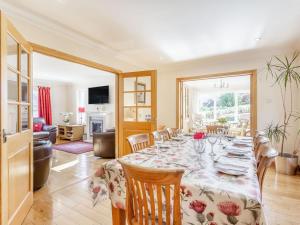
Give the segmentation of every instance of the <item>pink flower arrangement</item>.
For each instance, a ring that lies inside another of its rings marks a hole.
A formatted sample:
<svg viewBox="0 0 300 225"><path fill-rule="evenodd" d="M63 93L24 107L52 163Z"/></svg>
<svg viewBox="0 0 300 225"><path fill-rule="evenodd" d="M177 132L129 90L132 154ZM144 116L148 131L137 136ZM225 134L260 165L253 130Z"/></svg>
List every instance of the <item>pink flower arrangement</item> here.
<svg viewBox="0 0 300 225"><path fill-rule="evenodd" d="M195 140L200 140L204 138L205 138L205 133L203 132L196 132L193 137L194 137Z"/></svg>
<svg viewBox="0 0 300 225"><path fill-rule="evenodd" d="M189 207L191 208L189 209L193 209L195 212L199 213L203 213L207 205L205 205L207 204L203 202L198 200L193 200L195 201L191 202Z"/></svg>
<svg viewBox="0 0 300 225"><path fill-rule="evenodd" d="M240 206L233 202L232 202L226 201L228 202L222 202L218 204L218 207L220 211L224 214L228 216L239 216L241 211Z"/></svg>

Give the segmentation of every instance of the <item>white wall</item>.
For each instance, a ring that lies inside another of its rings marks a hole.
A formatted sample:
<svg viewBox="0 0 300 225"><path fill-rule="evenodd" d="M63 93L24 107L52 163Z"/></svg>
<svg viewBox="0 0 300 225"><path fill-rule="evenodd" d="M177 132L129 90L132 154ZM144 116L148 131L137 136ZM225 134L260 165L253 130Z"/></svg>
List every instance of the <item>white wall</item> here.
<svg viewBox="0 0 300 225"><path fill-rule="evenodd" d="M115 125L115 75L111 75L111 77L109 78L102 79L98 79L91 83L74 84L71 86L69 86L69 91L67 92L71 95L74 95L72 99L70 96L70 103L69 103L71 111L75 112L73 119L72 117L72 122L76 122L76 117L80 119L80 115L78 113L78 106L77 101L75 97L77 92L80 90L84 91L85 98L86 115L90 112L104 111L108 113L110 113L111 123L108 127L114 127ZM109 103L107 104L88 104L88 88L90 87L105 86L109 84Z"/></svg>
<svg viewBox="0 0 300 225"><path fill-rule="evenodd" d="M59 114L62 112L73 112L73 116L71 118L71 123L78 123L80 116L78 111L77 96L77 90L83 90L85 94L86 112L96 112L102 110L109 113L111 119L109 127L115 127L115 76L113 75L108 79L98 80L92 83L76 84L53 81L47 80L33 79L33 87L36 88L39 86L45 86L51 88L51 92L52 114L53 124L58 124L62 123L63 117ZM104 86L109 84L110 97L109 104L100 105L98 104L88 104L88 88L98 86Z"/></svg>
<svg viewBox="0 0 300 225"><path fill-rule="evenodd" d="M43 80L33 79L33 87L37 89L37 86L43 86L50 87L51 93L52 114L52 122L53 124L57 124L62 123L62 116L59 114L62 112L68 112L70 109L69 100L68 95L69 97L68 89L71 84L62 82Z"/></svg>

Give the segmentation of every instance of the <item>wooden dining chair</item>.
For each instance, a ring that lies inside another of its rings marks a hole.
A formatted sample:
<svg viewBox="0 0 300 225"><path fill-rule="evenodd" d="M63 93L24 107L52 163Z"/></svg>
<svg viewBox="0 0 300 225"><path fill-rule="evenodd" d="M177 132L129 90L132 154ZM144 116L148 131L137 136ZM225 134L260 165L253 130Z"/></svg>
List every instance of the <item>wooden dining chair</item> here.
<svg viewBox="0 0 300 225"><path fill-rule="evenodd" d="M261 195L262 197L262 192L264 179L265 175L267 171L267 170L273 162L276 156L278 156L278 152L273 148L269 147L265 149L264 149L262 153L261 154L262 157L257 170L257 174L260 187Z"/></svg>
<svg viewBox="0 0 300 225"><path fill-rule="evenodd" d="M217 125L206 125L206 127L207 133L212 134L217 134L218 132L218 128L223 128L223 126Z"/></svg>
<svg viewBox="0 0 300 225"><path fill-rule="evenodd" d="M258 129L255 133L254 137L253 138L253 142L255 143L257 138L261 137L266 136L266 135L264 131L258 131Z"/></svg>
<svg viewBox="0 0 300 225"><path fill-rule="evenodd" d="M259 136L261 137L256 138L256 140L255 140L253 149L256 159L258 154L259 153L260 145L267 144L271 143L270 142L270 139L264 136Z"/></svg>
<svg viewBox="0 0 300 225"><path fill-rule="evenodd" d="M265 143L261 143L258 147L255 155L256 162L257 164L257 168L258 168L261 161L262 155L263 152L267 150L266 149L270 148L270 143L268 142L263 142Z"/></svg>
<svg viewBox="0 0 300 225"><path fill-rule="evenodd" d="M167 128L166 131L167 129L170 138L178 136L177 135L177 130L179 129L175 128Z"/></svg>
<svg viewBox="0 0 300 225"><path fill-rule="evenodd" d="M161 140L162 137L161 136L160 132L156 130L157 131L153 131L152 133L154 140Z"/></svg>
<svg viewBox="0 0 300 225"><path fill-rule="evenodd" d="M164 129L164 130L159 131L160 135L162 136L165 141L168 140L172 139L171 138L168 131L166 130L168 129Z"/></svg>
<svg viewBox="0 0 300 225"><path fill-rule="evenodd" d="M127 139L131 147L132 152L135 152L150 146L150 141L149 134L135 134L137 135L132 135L127 137Z"/></svg>
<svg viewBox="0 0 300 225"><path fill-rule="evenodd" d="M152 225L156 224L161 225L181 225L181 215L180 184L184 171L183 169L165 169L147 168L129 164L119 159L119 161L124 171L127 184L126 187L126 216L128 225L146 225L150 224Z"/></svg>

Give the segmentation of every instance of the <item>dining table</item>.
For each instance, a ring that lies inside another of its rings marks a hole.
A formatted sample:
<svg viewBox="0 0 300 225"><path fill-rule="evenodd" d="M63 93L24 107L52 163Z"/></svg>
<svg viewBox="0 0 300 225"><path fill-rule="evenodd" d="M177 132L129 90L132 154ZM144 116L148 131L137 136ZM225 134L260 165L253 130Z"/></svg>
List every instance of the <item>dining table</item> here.
<svg viewBox="0 0 300 225"><path fill-rule="evenodd" d="M121 157L124 161L132 164L150 168L183 168L185 171L181 181L180 189L181 201L182 224L197 225L266 225L262 204L260 188L257 175L257 167L255 157L251 147L252 143L244 147L239 146L240 149L245 149L246 154L241 156L229 154L226 149L230 146L234 146L234 141L223 138L214 144L212 144L205 139L201 140L194 140L192 136L186 135L179 140L171 140L164 143L159 146L152 146L125 156ZM114 159L105 163L97 169L90 185L92 192L94 203L103 197L108 195L111 201L113 225L126 224L125 212L126 208L126 181L123 170L117 159ZM199 141L203 146L203 151L199 151ZM226 169L230 168L231 172L236 175L230 173L226 173ZM211 155L212 147L215 154Z"/></svg>

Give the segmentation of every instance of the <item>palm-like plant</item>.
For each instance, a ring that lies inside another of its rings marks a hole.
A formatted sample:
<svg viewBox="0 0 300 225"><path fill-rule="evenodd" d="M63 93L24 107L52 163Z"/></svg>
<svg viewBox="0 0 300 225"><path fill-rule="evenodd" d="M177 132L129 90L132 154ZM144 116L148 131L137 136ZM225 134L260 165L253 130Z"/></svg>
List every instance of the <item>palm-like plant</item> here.
<svg viewBox="0 0 300 225"><path fill-rule="evenodd" d="M293 102L294 94L295 89L293 87L295 84L297 89L300 84L300 76L299 72L300 68L300 65L295 65L299 56L299 53L295 53L289 58L285 56L282 60L278 57L274 57L267 63L267 67L268 71L271 76L275 81L273 85L277 85L279 87L280 91L283 109L283 119L281 123L275 124L271 124L265 129L270 139L281 143L280 150L282 156L283 154L284 144L287 137L287 129L291 121L300 119L300 113L295 111Z"/></svg>

